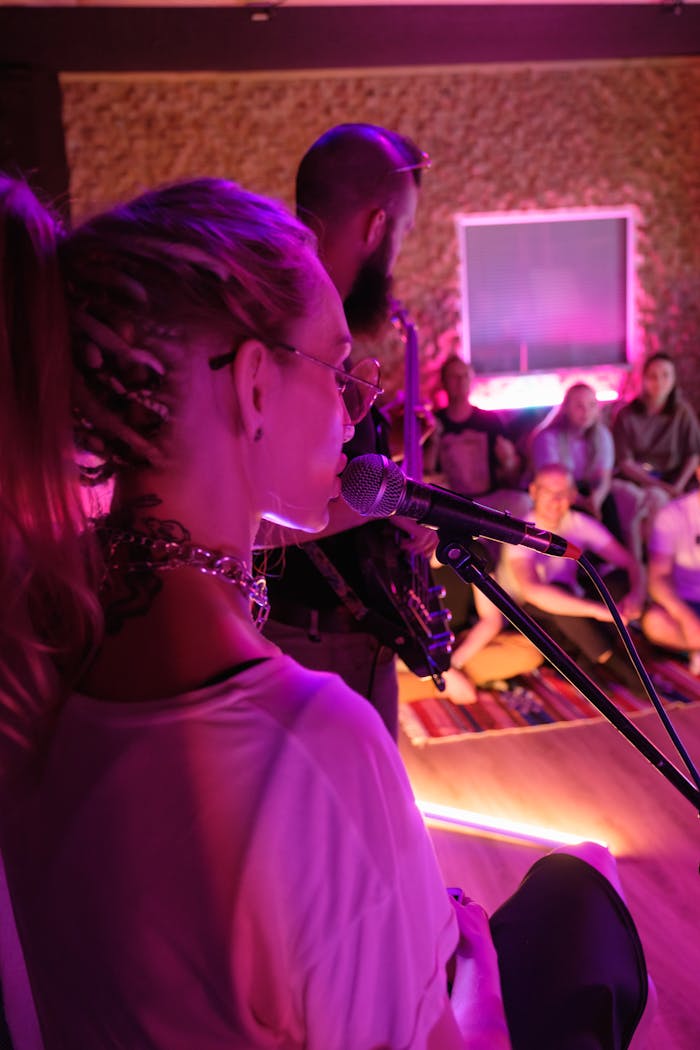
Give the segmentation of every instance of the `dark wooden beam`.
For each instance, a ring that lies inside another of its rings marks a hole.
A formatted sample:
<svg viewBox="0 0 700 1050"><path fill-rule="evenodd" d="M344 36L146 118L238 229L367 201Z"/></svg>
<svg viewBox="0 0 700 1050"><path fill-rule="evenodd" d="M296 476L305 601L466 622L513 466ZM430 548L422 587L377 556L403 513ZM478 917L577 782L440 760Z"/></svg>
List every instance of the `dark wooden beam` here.
<svg viewBox="0 0 700 1050"><path fill-rule="evenodd" d="M517 61L574 60L690 55L700 54L700 4L642 4L520 5L443 5L439 4L332 7L279 7L270 11L269 21L253 20L251 9L218 7L166 8L50 8L0 7L0 63L39 66L65 71L241 71L408 66Z"/></svg>
<svg viewBox="0 0 700 1050"><path fill-rule="evenodd" d="M24 174L67 218L69 209L69 175L63 134L61 93L58 76L55 71L26 67L0 65L0 171L12 174Z"/></svg>

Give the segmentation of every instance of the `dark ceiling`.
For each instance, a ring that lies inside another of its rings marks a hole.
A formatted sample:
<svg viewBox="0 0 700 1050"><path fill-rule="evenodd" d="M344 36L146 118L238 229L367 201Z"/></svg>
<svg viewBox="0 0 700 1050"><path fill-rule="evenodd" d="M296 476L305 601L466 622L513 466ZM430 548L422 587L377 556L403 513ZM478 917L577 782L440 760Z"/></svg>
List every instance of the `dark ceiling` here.
<svg viewBox="0 0 700 1050"><path fill-rule="evenodd" d="M136 8L132 7L96 8L0 7L0 64L36 66L63 71L268 70L381 67L524 61L629 58L698 54L700 50L700 4L649 4L419 5L270 7L267 20L254 17L266 7Z"/></svg>

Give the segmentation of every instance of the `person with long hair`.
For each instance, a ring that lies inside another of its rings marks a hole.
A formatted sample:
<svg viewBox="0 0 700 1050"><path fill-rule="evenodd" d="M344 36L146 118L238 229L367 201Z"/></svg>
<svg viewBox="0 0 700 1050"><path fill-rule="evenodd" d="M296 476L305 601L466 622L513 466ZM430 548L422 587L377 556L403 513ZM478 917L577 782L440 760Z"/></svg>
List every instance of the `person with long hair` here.
<svg viewBox="0 0 700 1050"><path fill-rule="evenodd" d="M312 234L281 208L227 183L204 179L153 192L90 221L65 238L25 185L3 179L1 200L3 317L2 574L4 589L1 736L4 751L1 850L45 1047L184 1047L420 1045L445 1012L454 1046L464 1045L446 995L445 968L457 941L457 924L394 746L373 711L337 679L303 670L263 637L250 612L266 610L265 585L249 573L251 546L262 516L309 531L324 527L345 458L340 450L377 390L343 365L351 346L340 299L316 256ZM90 458L92 481L113 475L114 497L108 516L85 528L71 446L71 429ZM463 931L483 936L483 974L498 1003L495 957L480 908L461 908ZM420 922L411 918L414 901L420 901Z"/></svg>
<svg viewBox="0 0 700 1050"><path fill-rule="evenodd" d="M593 388L579 381L568 388L560 406L555 407L535 429L528 440L532 477L543 468L555 462L569 471L576 485L575 509L584 511L602 521L608 529L632 551L639 562L643 561L642 523L646 513L646 499L633 483L614 476L615 450L613 435L601 417L601 410Z"/></svg>
<svg viewBox="0 0 700 1050"><path fill-rule="evenodd" d="M345 460L340 448L377 393L373 384L344 365L351 346L340 298L315 253L312 235L281 207L220 180L200 179L156 190L92 219L65 237L23 183L0 181L3 400L0 545L3 592L0 734L3 750L0 844L12 906L45 1050L220 1050L233 1048L491 1050L577 1046L571 1027L602 1030L600 1046L627 1046L645 1003L644 959L632 919L600 867L616 880L610 855L591 846L584 858L558 855L537 862L519 891L491 920L475 902L450 902L395 746L375 711L335 675L306 670L278 650L258 629L267 605L264 583L250 572L251 549L262 517L310 532L324 528ZM583 974L582 1011L549 1009L550 996L565 1002L568 982L550 942L576 936L581 960L594 961L595 981ZM89 481L113 476L114 496L106 517L84 522L70 432L89 459L82 466ZM540 980L548 959L550 976L536 998L530 979Z"/></svg>
<svg viewBox="0 0 700 1050"><path fill-rule="evenodd" d="M0 571L0 652L2 671L3 730L0 736L0 777L9 771L16 745L29 744L52 709L56 694L55 664L68 680L75 676L98 631L101 615L91 583L89 564L75 539L81 523L81 503L72 456L70 367L63 286L56 262L56 226L24 185L5 178L0 183L0 259L3 282L0 298L0 379L4 393L0 424Z"/></svg>
<svg viewBox="0 0 700 1050"><path fill-rule="evenodd" d="M700 460L700 423L694 410L677 385L676 367L673 360L667 353L659 352L647 357L642 368L641 390L638 396L620 408L613 422L613 430L616 452L616 469L619 476L634 485L643 500L645 540L648 540L656 512L670 500L681 496L695 484L695 472Z"/></svg>
<svg viewBox="0 0 700 1050"><path fill-rule="evenodd" d="M528 442L532 476L545 466L556 462L571 473L578 492L575 506L602 520L609 501L614 463L614 444L611 433L600 418L600 410L594 390L587 384L578 382L567 388L562 401L533 431ZM610 527L610 520L605 523Z"/></svg>

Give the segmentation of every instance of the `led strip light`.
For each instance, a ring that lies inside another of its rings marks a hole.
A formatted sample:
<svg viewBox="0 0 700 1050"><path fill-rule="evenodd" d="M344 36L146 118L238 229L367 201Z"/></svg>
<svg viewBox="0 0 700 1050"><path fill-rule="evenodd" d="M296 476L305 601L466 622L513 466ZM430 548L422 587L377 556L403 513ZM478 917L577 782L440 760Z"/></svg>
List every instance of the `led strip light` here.
<svg viewBox="0 0 700 1050"><path fill-rule="evenodd" d="M591 836L577 835L551 828L528 824L524 822L497 817L417 799L416 804L423 817L427 822L445 825L464 832L483 832L532 843L550 845L573 845L588 841L607 847L607 843Z"/></svg>

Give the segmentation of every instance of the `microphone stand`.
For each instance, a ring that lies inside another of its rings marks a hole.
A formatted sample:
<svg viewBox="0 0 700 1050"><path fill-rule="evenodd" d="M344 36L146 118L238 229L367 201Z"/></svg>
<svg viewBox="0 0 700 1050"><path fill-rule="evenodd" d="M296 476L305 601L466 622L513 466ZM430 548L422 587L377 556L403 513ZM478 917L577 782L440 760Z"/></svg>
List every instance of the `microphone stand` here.
<svg viewBox="0 0 700 1050"><path fill-rule="evenodd" d="M439 528L436 556L441 563L450 567L464 582L471 583L487 596L511 624L534 644L550 663L588 699L597 709L700 813L700 790L677 769L666 757L614 704L571 658L514 600L487 572L483 562L468 546L468 542L448 536L445 529Z"/></svg>

